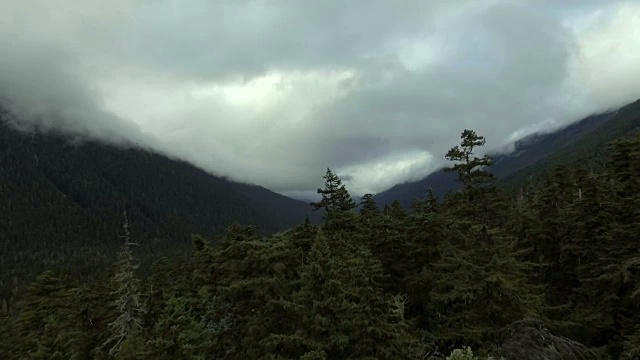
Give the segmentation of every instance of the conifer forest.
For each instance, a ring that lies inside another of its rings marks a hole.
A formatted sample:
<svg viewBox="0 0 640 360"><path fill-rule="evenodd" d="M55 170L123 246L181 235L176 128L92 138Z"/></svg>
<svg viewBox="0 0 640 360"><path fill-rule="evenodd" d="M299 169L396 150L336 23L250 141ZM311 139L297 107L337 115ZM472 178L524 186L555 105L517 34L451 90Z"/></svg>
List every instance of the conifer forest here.
<svg viewBox="0 0 640 360"><path fill-rule="evenodd" d="M459 144L446 151L447 171L456 174L461 188L440 198L429 189L406 210L398 203L378 207L372 193L356 202L338 175L328 168L317 200L309 208L323 215L321 224L308 219L287 230L265 236L258 228L234 222L220 237L192 233L190 250L148 257L150 244L140 240L136 222L122 211L118 254L111 263L77 267L52 263L25 284L15 284L11 301L2 299L0 315L0 359L307 359L640 359L640 136L636 133L610 143L605 156L597 161L584 160L551 168L539 179L524 180L515 186L502 187L490 170L493 157L482 155L486 138L472 130L463 130Z"/></svg>

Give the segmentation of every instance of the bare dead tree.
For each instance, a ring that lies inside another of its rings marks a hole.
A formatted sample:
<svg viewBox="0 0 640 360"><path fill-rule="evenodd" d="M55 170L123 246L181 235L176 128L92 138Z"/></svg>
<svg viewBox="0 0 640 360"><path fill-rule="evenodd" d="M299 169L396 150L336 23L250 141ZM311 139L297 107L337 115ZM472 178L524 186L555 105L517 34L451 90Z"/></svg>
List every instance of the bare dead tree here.
<svg viewBox="0 0 640 360"><path fill-rule="evenodd" d="M116 290L112 294L116 296L113 304L117 312L117 316L114 321L108 324L111 335L104 345L113 344L109 351L109 355L113 355L117 353L121 346L123 341L136 335L141 328L141 318L145 311L139 288L139 281L135 275L135 271L139 266L138 261L133 257L132 246L139 246L139 243L132 241L130 235L127 215L125 210L124 214L123 235L124 242L121 247L115 273L113 280L116 286Z"/></svg>

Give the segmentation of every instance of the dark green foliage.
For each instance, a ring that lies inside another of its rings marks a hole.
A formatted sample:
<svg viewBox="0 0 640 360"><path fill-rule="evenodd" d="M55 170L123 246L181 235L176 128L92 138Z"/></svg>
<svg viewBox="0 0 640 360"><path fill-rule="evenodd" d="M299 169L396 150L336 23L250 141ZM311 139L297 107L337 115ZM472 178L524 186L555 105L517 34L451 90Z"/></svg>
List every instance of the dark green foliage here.
<svg viewBox="0 0 640 360"><path fill-rule="evenodd" d="M458 173L458 180L463 186L469 198L473 198L473 190L480 188L495 180L493 174L484 169L493 163L492 157L486 155L479 157L474 156L474 150L485 145L486 141L484 137L479 135L473 130L464 130L461 135L461 144L450 149L445 156L450 161L458 162L451 167L445 169L445 171Z"/></svg>
<svg viewBox="0 0 640 360"><path fill-rule="evenodd" d="M395 266L400 266L400 271L403 281L399 282L404 286L403 290L408 295L407 312L408 317L414 319L419 326L424 329L433 329L437 320L431 297L435 279L433 275L434 266L440 261L442 244L447 240L448 222L442 214L434 212L424 211L411 213L406 222L404 230L399 233L406 239L405 252L399 255Z"/></svg>
<svg viewBox="0 0 640 360"><path fill-rule="evenodd" d="M487 214L486 210L489 203L488 195L489 191L493 189L494 175L486 169L493 163L492 157L486 155L479 157L474 156L474 151L485 144L485 138L477 134L472 130L464 130L461 135L461 144L450 149L445 156L449 160L455 163L451 166L444 169L447 172L456 172L458 175L458 181L463 187L461 191L450 195L447 199L449 204L453 205L457 205L460 216L486 219L493 214Z"/></svg>
<svg viewBox="0 0 640 360"><path fill-rule="evenodd" d="M214 345L217 334L206 322L198 318L194 309L195 303L190 297L171 297L166 301L164 309L154 326L151 337L146 344L147 351L146 355L150 358L157 359L208 359L207 354L211 353Z"/></svg>
<svg viewBox="0 0 640 360"><path fill-rule="evenodd" d="M464 130L461 136L461 145L453 147L445 156L448 160L456 162L450 167L444 169L448 172L458 172L458 181L463 187L461 191L446 195L447 203L457 216L474 219L488 225L500 225L500 211L504 210L504 200L495 187L495 176L487 169L494 161L488 154L481 157L474 156L474 151L485 144L485 138L470 130Z"/></svg>
<svg viewBox="0 0 640 360"><path fill-rule="evenodd" d="M11 336L7 335L0 338L0 358L5 359L9 359L10 349L14 345L10 342L15 335ZM11 324L11 320L9 312L4 312L0 314L0 334L13 334L13 330Z"/></svg>
<svg viewBox="0 0 640 360"><path fill-rule="evenodd" d="M14 306L20 295L37 274L49 269L84 277L105 270L117 256L119 243L116 236L121 224L121 212L126 209L133 224L132 236L149 246L142 248L139 255L145 266L156 255L188 256L192 232L208 236L220 235L234 220L257 226L266 234L284 230L297 224L304 219L305 213L311 214L313 222L320 222L305 202L294 200L257 186L236 183L209 174L189 164L135 147L119 148L90 141L80 141L51 133L15 131L6 121L0 108L0 219L0 306L5 299L9 306ZM14 275L18 278L18 298L12 294Z"/></svg>
<svg viewBox="0 0 640 360"><path fill-rule="evenodd" d="M379 214L380 212L374 198L374 194L366 194L362 197L361 204L362 206L360 210L360 214L364 218L370 218L375 216Z"/></svg>
<svg viewBox="0 0 640 360"><path fill-rule="evenodd" d="M47 271L37 277L28 290L24 302L20 304L21 311L12 326L14 335L13 343L9 344L11 357L20 358L48 359L49 357L57 359L84 359L87 355L86 345L88 341L83 331L85 323L80 311L79 290L73 286L69 279L62 278L51 271Z"/></svg>
<svg viewBox="0 0 640 360"><path fill-rule="evenodd" d="M432 274L434 281L431 299L440 319L436 339L444 345L469 345L476 347L492 343L494 328L505 326L526 316L537 316L542 303L541 290L527 281L532 265L518 260L522 257L513 238L506 235L500 230L488 229L482 225L473 225L469 228L464 224L453 224L450 230L449 239L441 248L441 260L435 264Z"/></svg>
<svg viewBox="0 0 640 360"><path fill-rule="evenodd" d="M272 299L287 298L298 286L296 268L301 264L305 256L304 249L293 247L297 244L304 246L304 238L290 238L277 235L270 239L261 238L249 228L238 226L229 229L218 251L214 254L215 282L215 294L225 303L231 304L233 308L230 314L233 325L221 339L231 352L230 357L239 359L259 357L264 351L263 346L257 339L262 339L270 334L279 332L282 326L291 326L285 322L279 321L282 315L279 310L264 306ZM297 234L304 234L310 225L302 225Z"/></svg>
<svg viewBox="0 0 640 360"><path fill-rule="evenodd" d="M384 214L398 221L402 221L406 216L406 213L399 201L394 201L389 208L385 208Z"/></svg>
<svg viewBox="0 0 640 360"><path fill-rule="evenodd" d="M426 192L426 196L424 200L419 199L415 199L412 204L412 209L416 212L421 213L423 212L434 213L438 212L439 208L439 203L432 189L428 188Z"/></svg>
<svg viewBox="0 0 640 360"><path fill-rule="evenodd" d="M590 116L555 132L534 134L516 142L514 151L506 154L491 154L495 161L490 170L498 177L498 186L516 191L522 184L536 182L544 179L546 171L560 165L567 165L578 161L595 169L601 169L607 160L607 144L619 138L633 133L640 125L640 100L620 109ZM422 180L397 185L378 194L376 198L381 207L397 199L407 208L413 199L422 196L425 187L431 187L440 199L447 193L459 189L455 175L441 170L434 172Z"/></svg>
<svg viewBox="0 0 640 360"><path fill-rule="evenodd" d="M111 274L75 279L49 271L41 274L21 296L17 280L0 284L12 297L23 296L22 302L6 302L0 315L0 330L9 335L0 341L1 358L119 359L174 358L205 359L435 359L438 353L452 354L452 349L471 345L474 352L456 351L452 358L482 358L485 354L520 359L636 359L640 353L640 251L636 243L640 228L640 137L623 139L612 145L609 165L599 168L575 165L552 168L543 182L524 184L510 195L495 186L487 165L492 159L473 157L473 151L485 141L473 131L464 131L462 144L448 152L464 188L440 201L430 190L407 211L397 201L380 211L372 194L363 197L358 216L353 200L339 178L328 169L322 200L313 206L325 212L326 224L317 227L307 218L300 226L266 237L255 227L232 222L223 235L210 243L206 236L193 235L191 256L158 257L147 273L136 272L129 240Z"/></svg>
<svg viewBox="0 0 640 360"><path fill-rule="evenodd" d="M287 238L291 241L291 248L299 252L300 258L300 264L302 264L310 251L317 233L318 228L310 222L309 218L307 217L304 223L296 227L289 233Z"/></svg>
<svg viewBox="0 0 640 360"><path fill-rule="evenodd" d="M301 289L294 293L290 301L280 300L274 301L279 307L290 312L290 317L298 320L300 325L291 333L277 334L270 341L274 350L288 350L282 355L286 358L329 358L386 359L411 358L417 354L417 342L415 337L410 334L408 324L404 319L404 304L401 299L384 293L381 286L383 279L382 267L378 261L374 259L369 251L361 247L352 248L352 251L345 251L344 239L332 239L321 233L315 241L308 260L300 269Z"/></svg>
<svg viewBox="0 0 640 360"><path fill-rule="evenodd" d="M637 245L637 238L640 233L640 225L637 220L640 201L638 194L640 187L637 177L640 173L640 142L637 138L618 140L613 144L612 159L607 168L608 180L589 177L581 185L586 191L581 192L580 200L574 202L572 207L577 214L574 222L577 224L578 238L583 240L571 248L578 258L576 272L581 285L574 293L573 299L579 306L575 313L577 320L588 330L584 332L585 340L601 346L606 346L616 355L622 351L621 344L625 335L634 330L636 325L640 320L638 303L634 298L635 291L640 284L640 251Z"/></svg>
<svg viewBox="0 0 640 360"><path fill-rule="evenodd" d="M602 120L593 123L579 124L583 126L585 130L572 128L564 135L555 151L523 168L519 171L512 172L504 175L503 184L508 185L517 184L532 179L543 179L546 171L557 166L571 164L579 162L586 163L595 168L602 168L609 158L608 145L617 139L633 135L640 125L640 99L613 112L595 116L586 119L598 118Z"/></svg>
<svg viewBox="0 0 640 360"><path fill-rule="evenodd" d="M570 295L574 288L578 286L575 275L576 258L566 252L560 252L563 247L567 248L569 241L573 239L571 232L572 228L571 223L567 222L569 207L577 193L573 195L575 187L571 184L569 170L563 167L557 167L538 191L531 207L535 220L530 223L527 229L527 240L532 247L531 260L546 265L539 276L542 283L547 284L546 299L550 304L555 305L567 303Z"/></svg>
<svg viewBox="0 0 640 360"><path fill-rule="evenodd" d="M620 357L621 359L628 360L636 359L640 358L640 327L636 326L636 327L630 336L626 337L623 346L623 350Z"/></svg>
<svg viewBox="0 0 640 360"><path fill-rule="evenodd" d="M324 213L325 227L334 230L341 230L346 228L350 223L352 212L357 206L339 177L330 170L328 167L326 173L323 177L325 180L325 185L324 189L318 189L316 193L321 194L322 198L320 202L312 202L311 205L314 210L324 209Z"/></svg>

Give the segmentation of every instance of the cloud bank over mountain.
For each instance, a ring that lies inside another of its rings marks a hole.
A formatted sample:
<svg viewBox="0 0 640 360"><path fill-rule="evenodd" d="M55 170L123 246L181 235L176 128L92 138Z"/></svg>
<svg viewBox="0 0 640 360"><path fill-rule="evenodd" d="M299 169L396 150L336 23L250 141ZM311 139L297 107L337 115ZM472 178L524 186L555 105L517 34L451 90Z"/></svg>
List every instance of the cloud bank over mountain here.
<svg viewBox="0 0 640 360"><path fill-rule="evenodd" d="M640 6L636 1L565 1L449 0L391 2L387 1L246 1L230 0L181 2L173 0L57 1L35 0L27 2L0 0L0 46L5 50L0 58L0 99L26 123L114 142L133 142L191 162L207 170L239 181L256 183L285 194L304 196L323 184L321 177L328 165L344 177L352 193L378 192L398 182L418 179L443 163L446 150L456 143L463 128L472 128L485 135L493 148L501 148L518 136L538 129L559 127L590 113L616 107L640 97Z"/></svg>

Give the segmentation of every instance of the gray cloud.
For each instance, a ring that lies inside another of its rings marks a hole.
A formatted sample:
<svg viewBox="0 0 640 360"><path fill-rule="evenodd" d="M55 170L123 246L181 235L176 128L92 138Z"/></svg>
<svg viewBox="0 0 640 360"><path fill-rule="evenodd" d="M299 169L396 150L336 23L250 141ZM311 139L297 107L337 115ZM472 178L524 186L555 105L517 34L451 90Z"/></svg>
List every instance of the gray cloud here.
<svg viewBox="0 0 640 360"><path fill-rule="evenodd" d="M129 55L139 56L145 65L176 70L199 79L206 77L231 78L235 76L249 78L273 69L313 70L342 68L352 66L368 66L371 61L366 58L387 41L429 29L432 16L448 2L441 0L427 2L415 0L407 1L391 6L387 1L349 2L333 0L319 2L309 1L217 1L195 0L184 6L181 2L165 0L157 2L149 2L138 11L135 22L131 24L133 35L127 43ZM470 0L463 0L453 7L464 6ZM144 48L145 52L139 53L139 48Z"/></svg>
<svg viewBox="0 0 640 360"><path fill-rule="evenodd" d="M20 125L45 131L53 130L73 133L77 135L92 137L118 143L126 142L144 144L139 128L134 123L120 119L100 107L97 96L73 72L76 59L50 45L17 40L0 37L0 48L8 49L0 59L0 104L17 115L21 121Z"/></svg>
<svg viewBox="0 0 640 360"><path fill-rule="evenodd" d="M264 185L285 194L307 197L315 191L327 166L336 169L354 193L380 191L402 181L420 178L444 162L443 153L458 141L460 130L471 127L486 135L491 149L502 148L518 135L547 124L562 125L595 111L620 105L640 97L640 84L635 82L640 72L640 5L627 1L586 1L572 7L561 1L449 0L391 2L194 0L189 2L116 0L107 4L97 0L80 2L34 0L28 4L0 0L0 47L11 50L0 59L0 96L29 124L117 142L133 142L191 162L215 174Z"/></svg>

